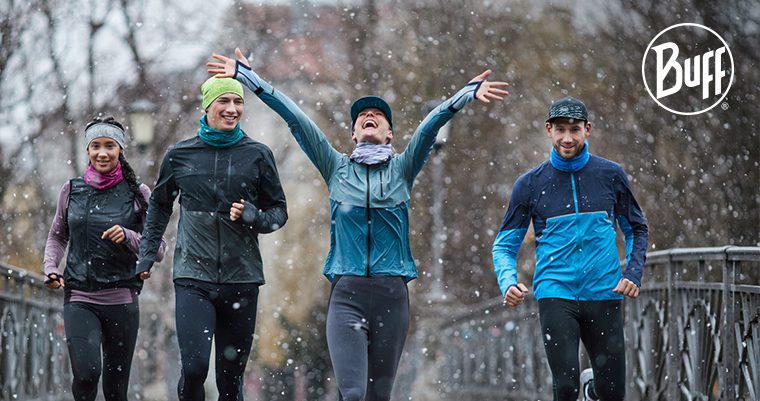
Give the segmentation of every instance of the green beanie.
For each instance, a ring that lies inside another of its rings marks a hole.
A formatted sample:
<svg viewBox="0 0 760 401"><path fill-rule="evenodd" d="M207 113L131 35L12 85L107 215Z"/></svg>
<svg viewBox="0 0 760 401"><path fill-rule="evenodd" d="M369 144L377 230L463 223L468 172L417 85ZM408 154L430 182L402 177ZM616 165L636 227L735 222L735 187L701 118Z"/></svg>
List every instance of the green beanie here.
<svg viewBox="0 0 760 401"><path fill-rule="evenodd" d="M202 107L205 111L209 105L220 96L226 93L233 93L238 95L244 99L244 91L242 85L237 80L230 78L221 78L211 77L204 82L201 87L202 97Z"/></svg>

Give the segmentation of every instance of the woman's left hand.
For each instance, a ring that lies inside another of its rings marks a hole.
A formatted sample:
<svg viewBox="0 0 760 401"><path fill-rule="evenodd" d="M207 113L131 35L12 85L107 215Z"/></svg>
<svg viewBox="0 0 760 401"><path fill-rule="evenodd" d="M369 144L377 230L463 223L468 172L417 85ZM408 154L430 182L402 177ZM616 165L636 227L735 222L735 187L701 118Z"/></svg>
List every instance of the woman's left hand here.
<svg viewBox="0 0 760 401"><path fill-rule="evenodd" d="M108 229L109 230L104 231L101 237L103 239L109 239L116 244L120 244L124 242L126 238L126 235L123 228L119 225L115 225Z"/></svg>
<svg viewBox="0 0 760 401"><path fill-rule="evenodd" d="M503 96L507 95L510 93L502 88L509 86L508 82L495 81L491 82L486 80L492 73L492 70L488 69L479 75L471 79L470 83L483 81L474 97L484 103L490 103L491 100L503 100Z"/></svg>

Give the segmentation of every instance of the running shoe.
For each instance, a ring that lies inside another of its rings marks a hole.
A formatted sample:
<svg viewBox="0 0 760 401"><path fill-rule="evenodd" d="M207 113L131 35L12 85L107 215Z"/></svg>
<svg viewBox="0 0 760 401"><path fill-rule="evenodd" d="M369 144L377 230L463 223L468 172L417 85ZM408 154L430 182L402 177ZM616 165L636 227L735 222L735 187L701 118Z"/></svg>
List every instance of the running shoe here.
<svg viewBox="0 0 760 401"><path fill-rule="evenodd" d="M582 371L580 375L580 380L582 388L583 397L583 401L598 401L598 398L591 397L590 392L594 377L592 368L589 368Z"/></svg>

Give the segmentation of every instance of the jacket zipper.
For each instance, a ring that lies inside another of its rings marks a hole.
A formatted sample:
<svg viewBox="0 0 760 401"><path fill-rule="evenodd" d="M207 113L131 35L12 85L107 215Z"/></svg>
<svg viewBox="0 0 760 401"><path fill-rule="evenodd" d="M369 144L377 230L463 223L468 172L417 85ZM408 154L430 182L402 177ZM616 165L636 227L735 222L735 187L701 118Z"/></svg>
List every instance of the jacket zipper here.
<svg viewBox="0 0 760 401"><path fill-rule="evenodd" d="M380 179L380 197L382 198L384 197L383 184L383 177L382 170L381 170L379 175Z"/></svg>
<svg viewBox="0 0 760 401"><path fill-rule="evenodd" d="M371 228L372 230L371 221L370 196L370 166L366 164L366 207L367 229L367 246L366 269L366 276L370 278L371 254Z"/></svg>
<svg viewBox="0 0 760 401"><path fill-rule="evenodd" d="M577 195L577 191L575 183L574 174L570 173L571 182L571 186L573 194L574 209L576 216L576 218L579 213L579 207Z"/></svg>
<svg viewBox="0 0 760 401"><path fill-rule="evenodd" d="M578 202L577 191L575 183L574 174L570 172L571 185L575 215L575 219L576 225L578 224L579 212L579 207ZM575 302L579 301L577 290L575 296ZM578 281L577 272L576 270L576 281ZM578 244L576 239L576 248ZM580 238L578 235L576 238ZM577 252L577 248L576 250L573 252Z"/></svg>
<svg viewBox="0 0 760 401"><path fill-rule="evenodd" d="M86 206L84 221L85 227L85 252L88 256L90 254L90 250L89 231L90 231L89 220L90 211L92 208L93 195L92 188L87 188L87 192L86 195L87 199ZM88 262L86 270L86 288L90 291L95 290L91 287L92 279L92 266Z"/></svg>
<svg viewBox="0 0 760 401"><path fill-rule="evenodd" d="M216 259L217 278L217 282L221 282L220 264L221 256L221 252L220 221L221 217L219 213L215 211L216 219L215 217L217 250ZM215 152L214 175L213 173L214 187L214 194L218 194L218 158L219 152L217 149Z"/></svg>

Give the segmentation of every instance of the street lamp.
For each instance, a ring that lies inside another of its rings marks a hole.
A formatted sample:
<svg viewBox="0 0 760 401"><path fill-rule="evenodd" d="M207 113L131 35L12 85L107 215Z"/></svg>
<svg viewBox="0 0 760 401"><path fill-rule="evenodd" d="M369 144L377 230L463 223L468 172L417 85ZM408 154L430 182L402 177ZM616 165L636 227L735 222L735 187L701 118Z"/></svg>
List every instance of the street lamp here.
<svg viewBox="0 0 760 401"><path fill-rule="evenodd" d="M131 104L129 114L134 141L142 154L146 149L153 141L154 137L154 112L156 108L155 104L146 99L139 99Z"/></svg>
<svg viewBox="0 0 760 401"><path fill-rule="evenodd" d="M443 145L447 143L450 132L451 125L450 124L450 120L439 129L434 146L434 150L436 151L436 155L439 150L443 147Z"/></svg>
<svg viewBox="0 0 760 401"><path fill-rule="evenodd" d="M445 144L447 143L450 132L450 123L448 122L439 129L434 145L435 154L437 154L438 150ZM424 104L423 109L426 114L430 113L436 107L440 104L440 100L434 100L429 101Z"/></svg>
<svg viewBox="0 0 760 401"><path fill-rule="evenodd" d="M447 237L443 214L443 209L446 192L443 179L445 154L442 150L448 139L451 125L448 121L439 129L433 149L433 155L431 161L432 201L431 212L432 220L431 247L432 271L433 281L428 296L431 301L441 302L446 300L446 295L444 291L444 253ZM425 108L428 113L441 102L435 99L426 104Z"/></svg>

